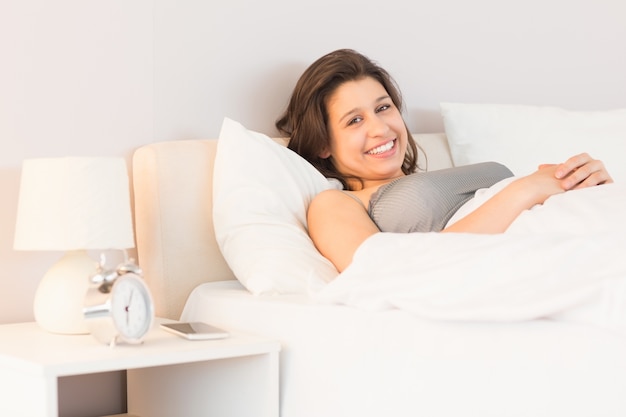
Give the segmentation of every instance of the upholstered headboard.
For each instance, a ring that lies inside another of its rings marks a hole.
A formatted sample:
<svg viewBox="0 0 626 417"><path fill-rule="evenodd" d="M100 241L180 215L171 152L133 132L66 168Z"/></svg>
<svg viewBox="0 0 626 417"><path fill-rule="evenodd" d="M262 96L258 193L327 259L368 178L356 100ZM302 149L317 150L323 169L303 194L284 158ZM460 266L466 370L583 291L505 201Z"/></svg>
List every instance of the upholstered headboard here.
<svg viewBox="0 0 626 417"><path fill-rule="evenodd" d="M217 147L217 140L185 140L162 142L146 145L136 150L133 157L133 168L134 207L138 260L154 298L157 316L178 319L190 292L201 283L235 278L221 254L214 235L212 215L212 194L213 168ZM415 134L414 138L422 148L427 156L428 171L453 166L445 134ZM426 166L422 158L420 166ZM276 141L284 143L280 138Z"/></svg>

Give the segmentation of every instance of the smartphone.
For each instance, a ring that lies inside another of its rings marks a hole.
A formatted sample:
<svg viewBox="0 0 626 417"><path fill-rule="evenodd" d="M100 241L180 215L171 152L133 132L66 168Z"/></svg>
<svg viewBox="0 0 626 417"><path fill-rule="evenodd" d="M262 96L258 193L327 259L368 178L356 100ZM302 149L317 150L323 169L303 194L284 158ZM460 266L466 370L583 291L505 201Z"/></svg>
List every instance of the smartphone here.
<svg viewBox="0 0 626 417"><path fill-rule="evenodd" d="M171 323L162 323L160 326L165 330L184 338L191 340L221 339L229 336L228 332L222 329L213 326L203 322L175 322Z"/></svg>

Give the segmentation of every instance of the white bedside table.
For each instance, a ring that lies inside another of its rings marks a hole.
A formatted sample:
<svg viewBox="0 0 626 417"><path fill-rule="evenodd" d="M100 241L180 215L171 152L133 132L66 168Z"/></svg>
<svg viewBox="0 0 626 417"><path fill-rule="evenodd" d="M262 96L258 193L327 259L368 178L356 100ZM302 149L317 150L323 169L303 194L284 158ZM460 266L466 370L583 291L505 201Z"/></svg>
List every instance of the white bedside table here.
<svg viewBox="0 0 626 417"><path fill-rule="evenodd" d="M56 335L45 332L34 323L0 325L0 416L51 417L64 417L58 415L58 381L60 377L127 370L128 414L144 417L203 416L230 417L279 417L279 359L280 343L273 341L234 333L228 338L219 340L189 341L161 330L156 324L142 345L118 345L114 348L98 343L91 335Z"/></svg>

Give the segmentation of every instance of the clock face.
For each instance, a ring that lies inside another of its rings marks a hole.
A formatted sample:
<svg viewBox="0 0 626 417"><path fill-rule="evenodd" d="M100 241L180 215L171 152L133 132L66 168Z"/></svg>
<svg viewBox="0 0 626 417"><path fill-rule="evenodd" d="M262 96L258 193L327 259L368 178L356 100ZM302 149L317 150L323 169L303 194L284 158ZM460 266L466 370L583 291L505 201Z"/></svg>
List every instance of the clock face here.
<svg viewBox="0 0 626 417"><path fill-rule="evenodd" d="M111 316L116 327L123 339L130 342L139 341L150 329L152 325L154 314L152 299L149 290L143 281L139 276L132 274L125 274L117 279L112 289L111 304Z"/></svg>

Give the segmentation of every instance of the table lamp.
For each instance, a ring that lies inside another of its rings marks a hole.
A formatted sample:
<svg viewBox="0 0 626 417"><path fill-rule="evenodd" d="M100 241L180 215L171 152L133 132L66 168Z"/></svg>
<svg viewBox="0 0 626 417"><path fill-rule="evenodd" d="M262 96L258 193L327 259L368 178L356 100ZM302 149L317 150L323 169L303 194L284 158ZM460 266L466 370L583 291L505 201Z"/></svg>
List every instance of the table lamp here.
<svg viewBox="0 0 626 417"><path fill-rule="evenodd" d="M88 250L128 249L134 247L134 241L127 167L124 158L104 157L29 158L23 161L14 244L15 250L39 250L66 251L61 259L46 272L37 289L34 301L34 314L36 322L44 329L50 332L64 334L88 334L82 311L86 292L90 284L89 277L96 273L97 262L88 255Z"/></svg>

